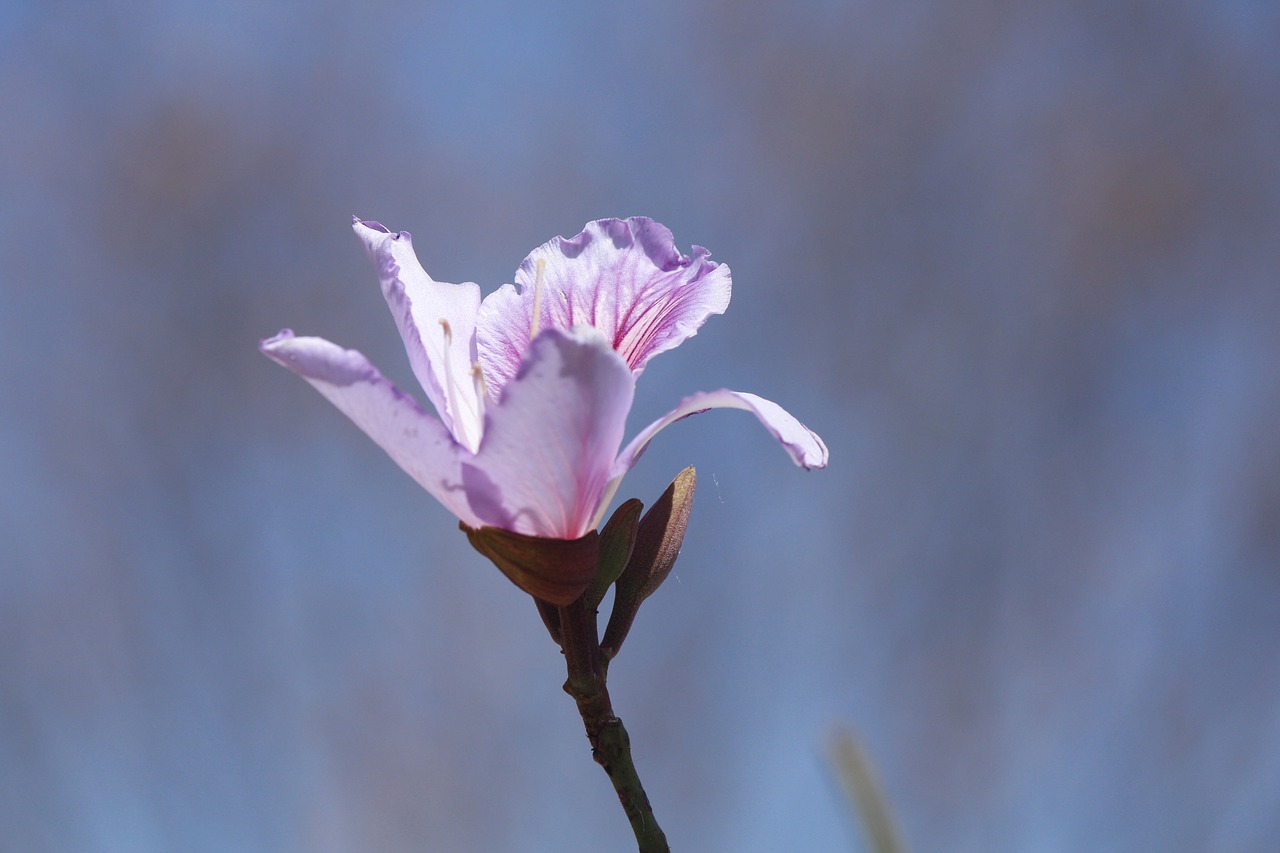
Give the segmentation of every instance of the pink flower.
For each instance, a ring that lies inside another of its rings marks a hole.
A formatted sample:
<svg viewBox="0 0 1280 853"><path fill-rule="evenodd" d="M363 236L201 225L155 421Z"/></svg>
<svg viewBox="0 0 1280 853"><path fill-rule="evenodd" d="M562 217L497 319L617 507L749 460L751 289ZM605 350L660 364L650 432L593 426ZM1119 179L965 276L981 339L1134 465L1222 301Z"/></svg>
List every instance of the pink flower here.
<svg viewBox="0 0 1280 853"><path fill-rule="evenodd" d="M665 226L640 217L593 221L573 239L556 238L532 252L516 272L515 285L505 285L482 301L476 283L451 284L433 281L417 261L408 232L392 233L376 222L355 221L354 228L374 263L415 374L437 414L433 416L388 381L364 356L317 337L297 337L288 329L261 343L263 353L303 377L359 426L413 478L470 528L493 527L541 538L576 539L595 528L621 480L659 430L680 418L712 408L736 408L752 412L802 468L824 468L829 454L820 438L777 405L749 393L721 390L693 394L622 447L625 420L632 405L635 381L649 360L695 334L708 315L723 313L730 299L730 271L695 245L692 257L682 256Z"/></svg>

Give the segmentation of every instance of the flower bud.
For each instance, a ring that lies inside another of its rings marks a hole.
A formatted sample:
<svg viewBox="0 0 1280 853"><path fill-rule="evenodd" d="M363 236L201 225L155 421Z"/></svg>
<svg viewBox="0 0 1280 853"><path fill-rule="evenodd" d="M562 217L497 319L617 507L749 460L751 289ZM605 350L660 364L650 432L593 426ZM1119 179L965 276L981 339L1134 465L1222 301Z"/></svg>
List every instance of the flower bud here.
<svg viewBox="0 0 1280 853"><path fill-rule="evenodd" d="M695 470L691 465L679 474L640 521L629 561L616 582L614 606L601 646L605 658L610 659L616 655L631 626L642 602L659 587L673 568L686 532L696 484Z"/></svg>
<svg viewBox="0 0 1280 853"><path fill-rule="evenodd" d="M585 603L589 611L594 613L611 585L615 582L627 566L632 554L638 532L638 524L644 503L633 498L622 503L601 530L600 541L599 563L595 577L585 595Z"/></svg>

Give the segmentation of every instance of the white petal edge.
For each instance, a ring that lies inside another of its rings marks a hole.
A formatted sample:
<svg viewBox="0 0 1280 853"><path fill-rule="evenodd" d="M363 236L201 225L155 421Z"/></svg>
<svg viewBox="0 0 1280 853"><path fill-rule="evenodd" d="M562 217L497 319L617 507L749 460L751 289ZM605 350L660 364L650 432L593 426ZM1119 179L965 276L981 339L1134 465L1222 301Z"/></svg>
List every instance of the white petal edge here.
<svg viewBox="0 0 1280 853"><path fill-rule="evenodd" d="M376 268L383 293L399 330L415 376L443 421L457 440L474 452L481 441L483 408L471 371L476 362L475 326L481 300L479 285L472 283L455 284L435 281L426 272L417 258L409 232L392 232L379 223L356 218L352 225ZM447 336L442 321L450 325Z"/></svg>
<svg viewBox="0 0 1280 853"><path fill-rule="evenodd" d="M613 469L613 475L597 515L597 523L616 491L622 479L644 452L650 442L662 429L683 418L715 408L739 409L752 413L783 447L795 464L808 470L827 467L828 449L820 437L777 404L751 393L721 389L714 391L696 393L685 398L670 412L641 431L618 456Z"/></svg>
<svg viewBox="0 0 1280 853"><path fill-rule="evenodd" d="M295 337L290 330L284 330L276 336L260 343L260 350L267 356L302 377L349 418L379 446L410 476L448 509L472 527L482 524L471 510L463 490L461 465L471 454L454 440L443 423L421 409L416 402L393 385L358 351L345 349L319 337Z"/></svg>

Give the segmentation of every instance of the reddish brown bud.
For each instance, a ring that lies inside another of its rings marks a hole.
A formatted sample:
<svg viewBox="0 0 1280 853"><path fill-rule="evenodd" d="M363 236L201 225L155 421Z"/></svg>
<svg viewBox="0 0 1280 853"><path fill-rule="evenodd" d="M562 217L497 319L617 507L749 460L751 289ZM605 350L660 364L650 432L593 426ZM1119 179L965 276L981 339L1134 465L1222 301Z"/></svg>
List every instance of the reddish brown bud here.
<svg viewBox="0 0 1280 853"><path fill-rule="evenodd" d="M679 474L640 521L629 561L616 582L614 607L602 642L603 653L608 660L616 654L627 634L642 602L658 588L673 568L686 532L696 484L695 470L691 465Z"/></svg>

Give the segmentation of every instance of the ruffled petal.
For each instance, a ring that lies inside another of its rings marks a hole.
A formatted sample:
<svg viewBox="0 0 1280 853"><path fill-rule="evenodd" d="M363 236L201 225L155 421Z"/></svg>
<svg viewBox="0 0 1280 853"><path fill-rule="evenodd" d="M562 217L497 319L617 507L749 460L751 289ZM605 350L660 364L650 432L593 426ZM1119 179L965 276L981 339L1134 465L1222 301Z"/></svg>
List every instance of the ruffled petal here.
<svg viewBox="0 0 1280 853"><path fill-rule="evenodd" d="M408 396L395 387L359 352L342 348L324 339L315 337L295 337L291 330L283 330L276 336L260 343L260 349L266 355L304 378L367 434L410 476L465 523L476 527L484 522L473 511L463 491L464 476L462 460L471 455L455 441L440 420L426 413Z"/></svg>
<svg viewBox="0 0 1280 853"><path fill-rule="evenodd" d="M624 433L626 418L633 400L634 384L629 368L598 332L584 328L572 332L550 329L535 338L517 376L509 383L499 405L489 407L484 440L476 458L463 466L463 478L473 502L472 510L485 524L533 536L574 540L591 529Z"/></svg>
<svg viewBox="0 0 1280 853"><path fill-rule="evenodd" d="M668 229L648 218L636 217L624 220L607 219L591 222L574 239L555 238L532 252L518 269L514 285L504 285L481 304L477 340L478 355L492 394L497 395L516 373L531 336L535 301L539 306L539 328L571 329L584 324L597 328L638 377L649 359L694 335L709 315L723 313L730 300L731 285L729 268L709 261L709 251L695 245L692 258L680 254ZM539 262L543 264L541 296L535 296Z"/></svg>
<svg viewBox="0 0 1280 853"><path fill-rule="evenodd" d="M483 408L470 372L476 361L474 334L480 300L480 288L474 283L453 284L433 281L415 257L409 232L392 233L378 222L357 220L352 225L377 269L383 292L401 335L414 373L444 423L458 441L473 451L477 449L481 438Z"/></svg>
<svg viewBox="0 0 1280 853"><path fill-rule="evenodd" d="M614 469L615 480L620 478L633 466L656 434L667 426L680 419L715 408L741 409L755 414L765 428L781 443L796 465L807 470L826 467L828 460L828 450L820 437L775 403L750 393L723 389L715 391L700 392L684 398L676 408L640 432L620 454Z"/></svg>

